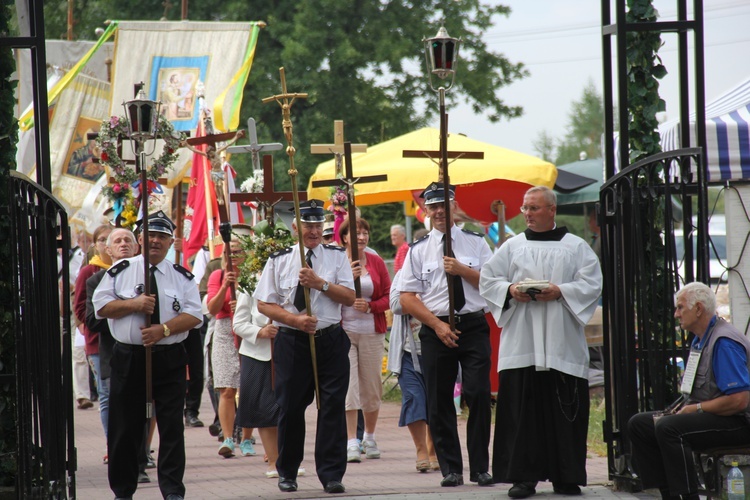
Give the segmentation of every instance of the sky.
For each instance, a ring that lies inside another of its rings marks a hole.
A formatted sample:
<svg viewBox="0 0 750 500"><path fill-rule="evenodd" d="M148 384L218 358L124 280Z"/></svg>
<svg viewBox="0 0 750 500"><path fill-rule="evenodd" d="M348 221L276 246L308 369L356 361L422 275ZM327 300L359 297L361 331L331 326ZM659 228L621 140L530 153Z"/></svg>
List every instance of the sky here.
<svg viewBox="0 0 750 500"><path fill-rule="evenodd" d="M510 17L498 17L493 28L484 35L490 49L503 55L513 62L523 62L531 74L527 78L497 90L508 105L520 105L525 109L522 117L493 124L483 117L475 114L468 105L448 106L449 132L465 134L471 138L536 156L533 143L544 129L555 139L564 139L573 101L580 100L587 82L592 81L599 93L603 94L602 75L601 0L488 0L488 3L498 3L511 7ZM750 29L750 0L704 0L704 35L706 86L705 96L707 103L750 78ZM660 83L660 95L667 103L666 119L677 119L679 106L677 34L662 34L664 45L659 53L669 73ZM676 20L676 0L655 0L654 5L660 13L660 20ZM456 79L461 79L460 52ZM437 117L431 126L440 128ZM691 67L693 55L691 51L689 56ZM461 33L450 33L458 38Z"/></svg>

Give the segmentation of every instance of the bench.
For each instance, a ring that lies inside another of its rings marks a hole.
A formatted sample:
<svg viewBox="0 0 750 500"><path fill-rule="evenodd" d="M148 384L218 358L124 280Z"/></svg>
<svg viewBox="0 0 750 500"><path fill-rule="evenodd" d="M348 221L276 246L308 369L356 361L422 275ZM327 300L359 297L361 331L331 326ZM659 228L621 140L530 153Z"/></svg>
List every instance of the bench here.
<svg viewBox="0 0 750 500"><path fill-rule="evenodd" d="M724 488L724 479L733 461L737 461L747 480L750 463L750 446L743 446L741 447L720 447L697 451L694 451L695 462L698 474L699 484L699 494L704 495L708 498L721 498L722 491Z"/></svg>

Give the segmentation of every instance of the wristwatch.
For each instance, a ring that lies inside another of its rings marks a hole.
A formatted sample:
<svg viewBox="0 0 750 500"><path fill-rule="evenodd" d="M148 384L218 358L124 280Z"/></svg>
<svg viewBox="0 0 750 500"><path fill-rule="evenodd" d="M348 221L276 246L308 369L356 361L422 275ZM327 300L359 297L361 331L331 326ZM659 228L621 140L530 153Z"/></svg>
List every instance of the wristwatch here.
<svg viewBox="0 0 750 500"><path fill-rule="evenodd" d="M321 289L321 292L325 293L326 292L329 290L329 282L325 281Z"/></svg>
<svg viewBox="0 0 750 500"><path fill-rule="evenodd" d="M701 403L699 403L701 402L697 403L697 412L699 413L703 413L703 411Z"/></svg>
<svg viewBox="0 0 750 500"><path fill-rule="evenodd" d="M171 335L171 331L167 325L165 324L163 324L163 333L164 337L168 337Z"/></svg>

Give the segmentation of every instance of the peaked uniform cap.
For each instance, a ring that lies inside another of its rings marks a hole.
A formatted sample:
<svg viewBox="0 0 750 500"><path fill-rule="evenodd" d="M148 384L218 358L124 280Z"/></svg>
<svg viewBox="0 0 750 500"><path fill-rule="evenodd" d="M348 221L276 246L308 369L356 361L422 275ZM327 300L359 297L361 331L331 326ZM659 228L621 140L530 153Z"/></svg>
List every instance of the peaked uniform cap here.
<svg viewBox="0 0 750 500"><path fill-rule="evenodd" d="M323 208L324 204L322 200L312 199L300 203L300 218L301 222L316 223L321 223L325 222L325 216L326 212ZM294 212L294 207L289 210Z"/></svg>
<svg viewBox="0 0 750 500"><path fill-rule="evenodd" d="M420 198L424 198L424 204L427 205L444 202L445 198L445 191L444 184L439 182L433 182L420 193ZM455 186L450 184L448 189L449 195L451 201L455 199Z"/></svg>
<svg viewBox="0 0 750 500"><path fill-rule="evenodd" d="M173 236L176 225L171 220L163 211L160 210L149 215L148 220L148 230L151 232L158 232L167 234ZM136 222L136 232L142 231L143 219Z"/></svg>

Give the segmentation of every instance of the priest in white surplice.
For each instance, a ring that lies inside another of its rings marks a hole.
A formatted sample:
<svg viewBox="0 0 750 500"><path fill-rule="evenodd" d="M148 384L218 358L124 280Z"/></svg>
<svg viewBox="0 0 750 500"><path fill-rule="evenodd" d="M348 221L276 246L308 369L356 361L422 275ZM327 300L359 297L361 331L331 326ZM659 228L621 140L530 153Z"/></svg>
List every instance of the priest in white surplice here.
<svg viewBox="0 0 750 500"><path fill-rule="evenodd" d="M485 298L498 325L503 328L500 343L498 369L500 376L493 454L493 475L496 482L514 483L509 492L511 498L525 498L535 493L537 481L552 480L555 493L569 495L581 494L579 485L586 485L585 460L589 410L589 398L587 377L589 358L584 328L596 309L602 285L602 275L597 257L585 241L555 224L556 196L548 187L533 187L525 195L522 209L528 229L506 242L481 269L479 292ZM536 288L528 289L518 284L526 279L539 281Z"/></svg>

